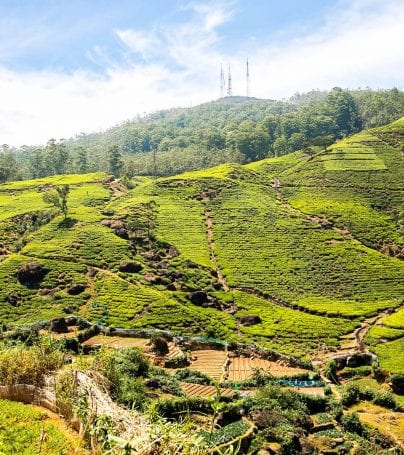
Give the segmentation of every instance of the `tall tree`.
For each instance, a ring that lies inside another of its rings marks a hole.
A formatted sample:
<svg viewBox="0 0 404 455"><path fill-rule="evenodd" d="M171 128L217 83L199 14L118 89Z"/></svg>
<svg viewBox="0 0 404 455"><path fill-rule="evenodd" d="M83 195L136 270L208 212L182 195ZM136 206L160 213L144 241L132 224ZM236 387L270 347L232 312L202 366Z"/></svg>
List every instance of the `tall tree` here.
<svg viewBox="0 0 404 455"><path fill-rule="evenodd" d="M0 183L3 183L16 177L18 169L17 163L16 161L15 154L12 152L7 144L2 144L0 152Z"/></svg>
<svg viewBox="0 0 404 455"><path fill-rule="evenodd" d="M83 148L85 147L80 146L75 149L76 153L76 166L77 170L80 174L84 174L88 172L89 168L88 163L88 158L86 149Z"/></svg>
<svg viewBox="0 0 404 455"><path fill-rule="evenodd" d="M334 118L336 126L334 133L337 137L346 136L360 130L361 124L358 108L353 97L349 92L338 87L332 89L326 99L326 108L330 116Z"/></svg>
<svg viewBox="0 0 404 455"><path fill-rule="evenodd" d="M57 186L55 191L51 191L44 193L43 198L44 202L52 205L61 210L64 216L64 219L66 219L68 210L67 202L67 198L70 191L69 185Z"/></svg>
<svg viewBox="0 0 404 455"><path fill-rule="evenodd" d="M124 164L122 158L122 156L119 150L117 145L115 145L110 148L108 152L109 160L109 171L116 177L120 177L121 174L123 169Z"/></svg>

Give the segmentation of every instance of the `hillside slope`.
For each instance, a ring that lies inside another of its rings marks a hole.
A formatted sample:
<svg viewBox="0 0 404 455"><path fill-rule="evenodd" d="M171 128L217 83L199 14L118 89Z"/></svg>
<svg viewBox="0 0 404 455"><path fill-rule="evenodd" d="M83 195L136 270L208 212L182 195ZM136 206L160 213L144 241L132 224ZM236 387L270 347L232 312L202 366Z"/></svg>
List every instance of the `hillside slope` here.
<svg viewBox="0 0 404 455"><path fill-rule="evenodd" d="M160 179L138 178L135 189L127 191L117 182L109 182L103 174L74 175L0 185L0 285L0 321L7 325L32 322L68 313L77 312L99 323L117 327L154 327L236 341L253 342L297 356L338 345L340 337L358 327L362 320L384 310L400 307L404 292L403 239L403 158L404 118L390 125L358 134L336 144L327 151L311 154L300 152L280 158L268 159L245 166L228 164L205 170ZM42 199L43 191L61 183L70 183L68 220L50 213ZM25 283L17 272L32 260L44 267L43 276ZM387 359L404 332L399 326L394 340L383 347Z"/></svg>

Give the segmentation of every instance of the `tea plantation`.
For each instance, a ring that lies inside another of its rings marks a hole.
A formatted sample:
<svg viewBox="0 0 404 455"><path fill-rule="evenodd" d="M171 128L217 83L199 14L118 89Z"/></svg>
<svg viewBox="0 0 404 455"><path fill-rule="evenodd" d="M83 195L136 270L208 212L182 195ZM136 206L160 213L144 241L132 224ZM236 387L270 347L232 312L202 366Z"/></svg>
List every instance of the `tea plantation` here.
<svg viewBox="0 0 404 455"><path fill-rule="evenodd" d="M366 131L338 142L325 151L308 150L243 166L230 164L167 178L137 178L126 191L114 191L114 182L104 174L67 175L0 185L0 323L5 326L18 325L68 314L80 314L95 322L113 327L166 329L177 333L258 344L301 358L322 348L336 349L342 335L355 331L364 319L401 306L404 293L404 231L404 166L403 161L404 123L402 119L385 127ZM402 348L402 314L400 310L370 329L366 339L386 369L401 373L395 353ZM61 184L70 185L67 219L43 201L43 194ZM42 266L43 276L28 283L21 279L21 271L29 262ZM243 323L244 316L256 316L252 325Z"/></svg>

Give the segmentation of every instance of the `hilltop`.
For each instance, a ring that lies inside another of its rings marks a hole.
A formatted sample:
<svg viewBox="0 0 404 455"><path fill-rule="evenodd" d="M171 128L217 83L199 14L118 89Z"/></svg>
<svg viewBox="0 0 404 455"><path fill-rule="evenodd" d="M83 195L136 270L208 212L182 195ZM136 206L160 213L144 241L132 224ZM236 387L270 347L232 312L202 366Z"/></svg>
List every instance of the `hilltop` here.
<svg viewBox="0 0 404 455"><path fill-rule="evenodd" d="M89 134L80 134L73 138L65 140L50 139L46 146L25 146L15 149L3 145L0 149L0 182L49 176L56 174L82 173L102 171L129 178L135 175L146 175L170 176L186 171L202 169L228 162L244 164L269 157L280 156L299 150L308 148L325 140L330 143L366 128L384 125L404 115L404 93L397 89L377 91L368 90L348 91L337 87L329 92L312 91L304 94L297 94L287 100L271 100L241 97L227 97L192 107L171 109L135 118L101 132ZM111 162L111 154L118 155L120 159Z"/></svg>

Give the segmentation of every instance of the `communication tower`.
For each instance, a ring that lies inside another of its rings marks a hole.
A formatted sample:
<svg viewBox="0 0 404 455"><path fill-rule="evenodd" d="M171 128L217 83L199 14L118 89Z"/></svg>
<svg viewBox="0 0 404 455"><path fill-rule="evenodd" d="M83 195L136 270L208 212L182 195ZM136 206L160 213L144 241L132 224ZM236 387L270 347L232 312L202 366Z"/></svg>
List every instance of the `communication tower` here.
<svg viewBox="0 0 404 455"><path fill-rule="evenodd" d="M246 96L249 97L250 97L250 79L249 66L249 62L247 57L246 66Z"/></svg>
<svg viewBox="0 0 404 455"><path fill-rule="evenodd" d="M232 86L231 71L230 66L229 64L228 71L228 81L227 92L227 96L232 96Z"/></svg>

